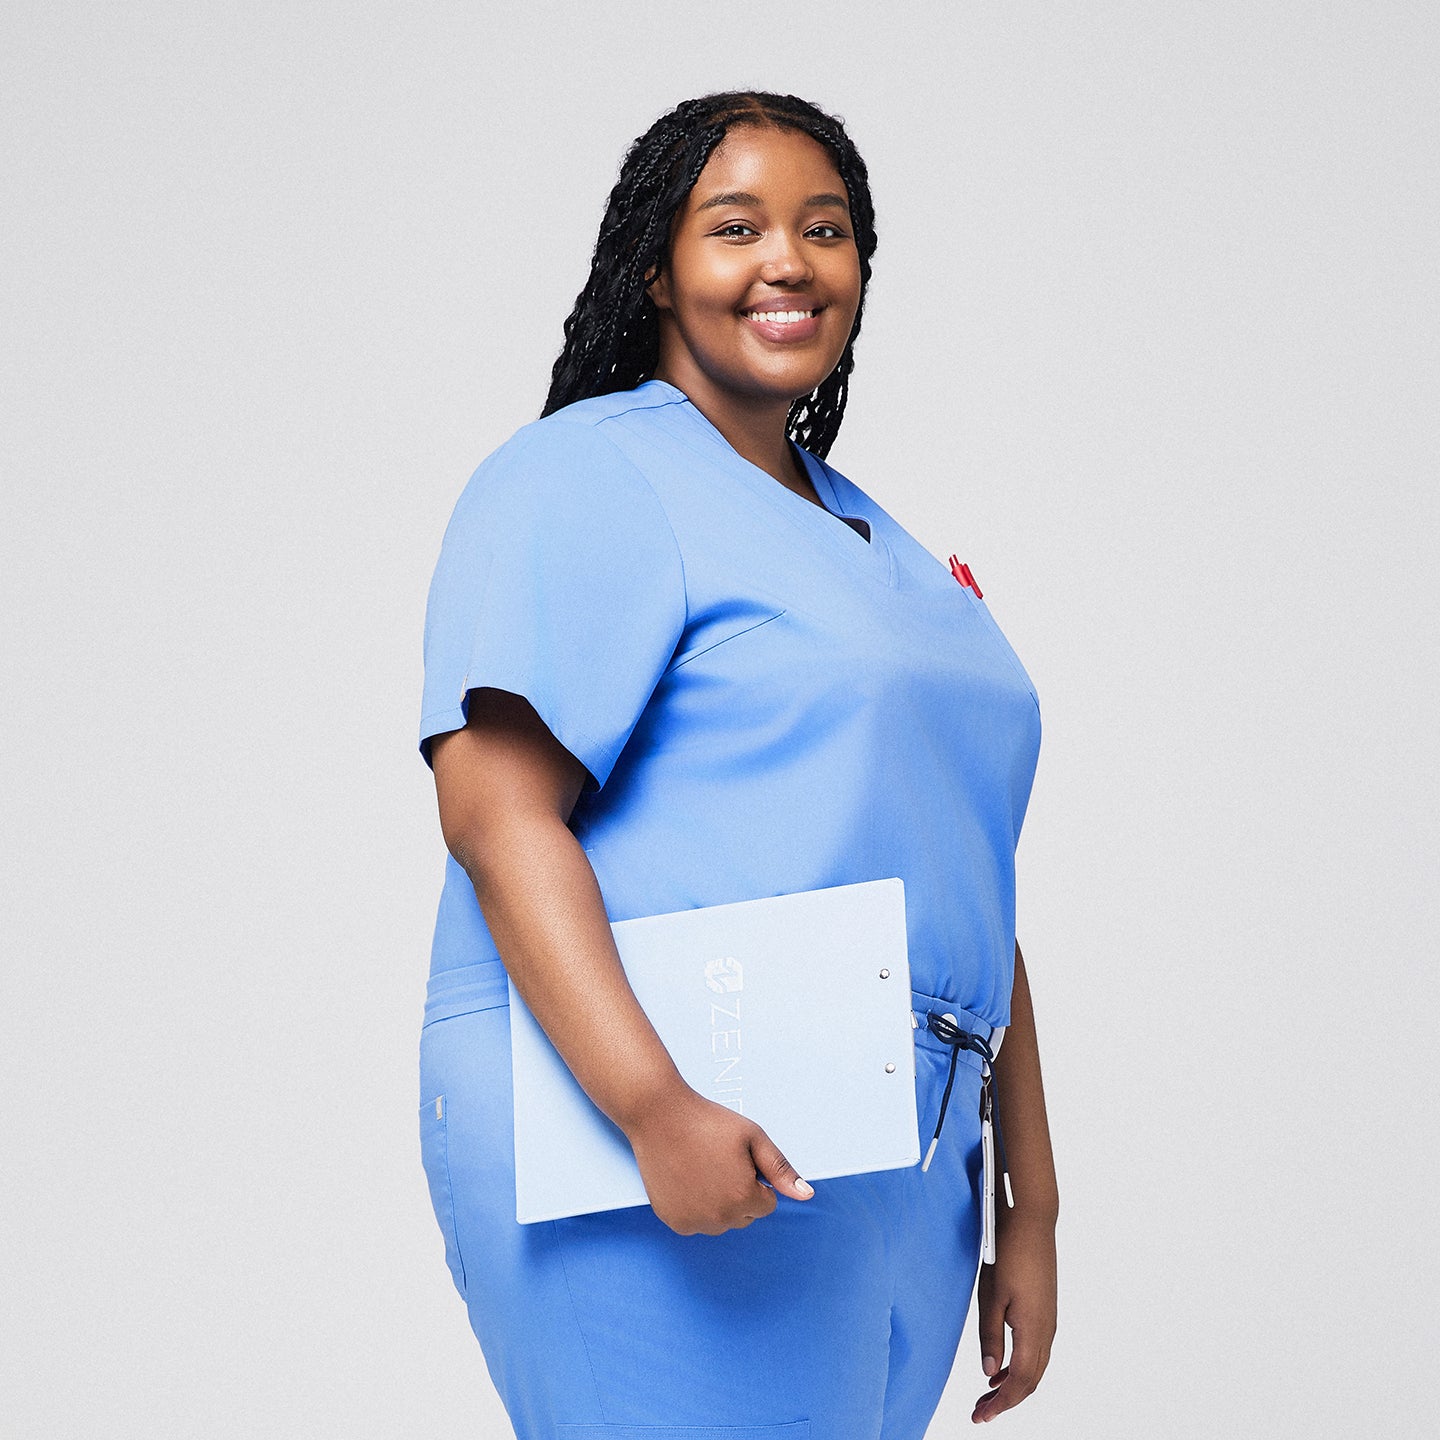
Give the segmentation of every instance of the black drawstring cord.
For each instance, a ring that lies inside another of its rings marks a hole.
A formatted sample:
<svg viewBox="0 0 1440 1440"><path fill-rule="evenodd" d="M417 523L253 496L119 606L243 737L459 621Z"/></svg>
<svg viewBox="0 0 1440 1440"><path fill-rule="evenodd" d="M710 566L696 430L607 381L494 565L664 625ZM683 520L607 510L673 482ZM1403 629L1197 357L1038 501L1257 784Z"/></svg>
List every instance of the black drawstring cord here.
<svg viewBox="0 0 1440 1440"><path fill-rule="evenodd" d="M977 1033L964 1030L951 1018L927 1011L927 1029L944 1043L952 1047L950 1066L936 1128L921 1169L927 1172L938 1142L954 1082L960 1049L969 1049L981 1055L984 1060L981 1105L981 1116L991 1118L997 1144L1008 1204L1012 1204L1010 1184L993 1083L993 1067L994 1055L987 1040Z"/></svg>
<svg viewBox="0 0 1440 1440"><path fill-rule="evenodd" d="M987 1041L978 1034L964 1030L951 1018L927 1011L927 1029L944 1043L952 1047L950 1066L936 1128L921 1169L927 1172L938 1142L955 1078L960 1049L971 1049L982 1055L986 1063L986 1075L993 1056Z"/></svg>

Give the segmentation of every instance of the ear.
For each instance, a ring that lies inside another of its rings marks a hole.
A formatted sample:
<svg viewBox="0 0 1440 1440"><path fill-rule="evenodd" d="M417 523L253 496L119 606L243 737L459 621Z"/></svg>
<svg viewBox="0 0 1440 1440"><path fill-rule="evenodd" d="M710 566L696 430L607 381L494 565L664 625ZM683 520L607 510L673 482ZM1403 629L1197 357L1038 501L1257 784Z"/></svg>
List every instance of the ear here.
<svg viewBox="0 0 1440 1440"><path fill-rule="evenodd" d="M658 310L668 310L670 306L668 271L657 272L658 267L652 265L645 273L646 293Z"/></svg>

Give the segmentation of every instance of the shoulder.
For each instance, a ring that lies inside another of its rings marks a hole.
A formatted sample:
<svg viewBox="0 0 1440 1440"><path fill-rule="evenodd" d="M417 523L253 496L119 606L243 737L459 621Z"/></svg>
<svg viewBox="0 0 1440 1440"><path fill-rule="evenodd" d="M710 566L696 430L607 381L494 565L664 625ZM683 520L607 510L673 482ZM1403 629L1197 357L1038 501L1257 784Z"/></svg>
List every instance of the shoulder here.
<svg viewBox="0 0 1440 1440"><path fill-rule="evenodd" d="M481 461L465 485L456 503L456 520L484 516L494 523L521 522L528 519L577 520L582 516L618 511L664 514L645 476L597 425L561 411L523 426Z"/></svg>
<svg viewBox="0 0 1440 1440"><path fill-rule="evenodd" d="M629 498L643 509L646 503L663 509L640 464L629 454L630 425L609 422L645 420L645 413L675 402L647 387L583 399L520 427L514 434L481 462L466 490L496 500L502 492L539 501L566 497L578 503Z"/></svg>
<svg viewBox="0 0 1440 1440"><path fill-rule="evenodd" d="M447 541L462 548L508 540L547 544L547 548L582 547L588 552L606 548L613 555L663 557L667 565L678 547L666 509L643 471L616 442L624 437L604 423L608 415L626 413L621 397L605 397L579 402L522 426L480 463L461 490L447 529Z"/></svg>

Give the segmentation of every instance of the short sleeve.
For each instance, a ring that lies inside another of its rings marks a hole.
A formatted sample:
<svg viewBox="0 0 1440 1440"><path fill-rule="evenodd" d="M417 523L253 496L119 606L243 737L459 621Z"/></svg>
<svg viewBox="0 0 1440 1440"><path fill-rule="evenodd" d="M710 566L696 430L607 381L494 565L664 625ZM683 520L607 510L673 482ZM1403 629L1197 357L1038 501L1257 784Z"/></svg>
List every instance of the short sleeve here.
<svg viewBox="0 0 1440 1440"><path fill-rule="evenodd" d="M683 635L686 618L685 584L679 548L662 505L643 473L592 425L546 418L525 427L481 464L462 492L448 523L427 598L424 634L424 688L419 745L428 766L432 736L465 727L471 690L492 686L526 697L560 743L586 766L597 788L603 786Z"/></svg>

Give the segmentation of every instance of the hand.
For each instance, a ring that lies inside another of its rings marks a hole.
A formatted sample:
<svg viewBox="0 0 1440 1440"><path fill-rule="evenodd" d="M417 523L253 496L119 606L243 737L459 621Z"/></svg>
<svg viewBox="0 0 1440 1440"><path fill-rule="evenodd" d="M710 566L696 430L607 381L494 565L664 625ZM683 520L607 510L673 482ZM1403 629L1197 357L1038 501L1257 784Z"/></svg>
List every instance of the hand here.
<svg viewBox="0 0 1440 1440"><path fill-rule="evenodd" d="M778 1192L800 1201L812 1197L814 1189L805 1183L760 1126L732 1110L706 1098L688 1086L671 1091L626 1130L653 1208L664 1223L681 1236L718 1235L732 1228L742 1228L775 1211Z"/></svg>
<svg viewBox="0 0 1440 1440"><path fill-rule="evenodd" d="M977 1289L978 1325L983 1367L989 1372L988 1357L993 1357L994 1371L989 1381L992 1390L977 1400L971 1421L988 1421L1021 1401L1036 1388L1048 1364L1057 1322L1057 1272L1054 1221L1022 1217L1012 1212L1001 1221L999 1211L1004 1199L997 1198L996 1264L981 1266ZM1003 1365L1006 1324L1014 1332L1010 1365Z"/></svg>

